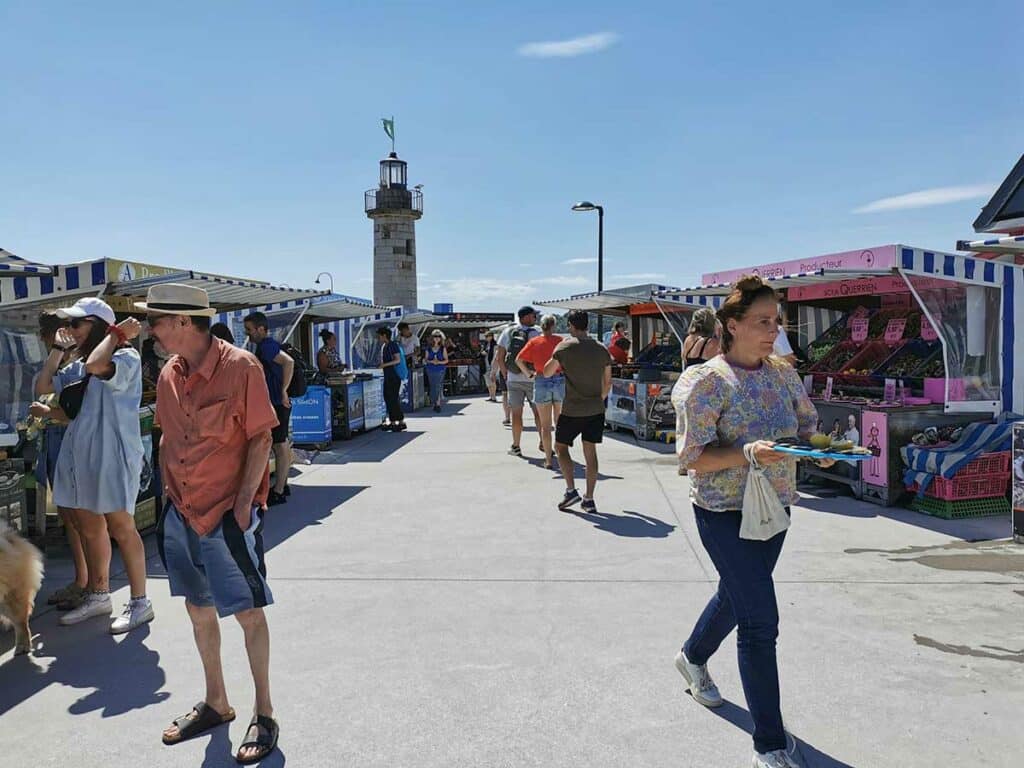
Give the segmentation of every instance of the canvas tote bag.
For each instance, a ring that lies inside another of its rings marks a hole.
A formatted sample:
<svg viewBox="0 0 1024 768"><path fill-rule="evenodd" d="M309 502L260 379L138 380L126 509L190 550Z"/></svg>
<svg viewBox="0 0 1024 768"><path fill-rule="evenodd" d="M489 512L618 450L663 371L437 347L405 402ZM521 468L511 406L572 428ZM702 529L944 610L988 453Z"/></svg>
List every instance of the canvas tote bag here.
<svg viewBox="0 0 1024 768"><path fill-rule="evenodd" d="M742 539L766 541L790 527L790 520L775 490L765 474L764 470L757 462L752 451L752 444L744 445L743 453L750 465L744 494L741 525L739 534Z"/></svg>

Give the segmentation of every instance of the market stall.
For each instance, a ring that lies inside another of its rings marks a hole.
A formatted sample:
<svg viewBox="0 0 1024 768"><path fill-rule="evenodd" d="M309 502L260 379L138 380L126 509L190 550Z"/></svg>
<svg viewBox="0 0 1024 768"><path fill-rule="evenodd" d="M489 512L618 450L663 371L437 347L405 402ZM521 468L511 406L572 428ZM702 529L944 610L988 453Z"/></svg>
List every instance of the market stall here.
<svg viewBox="0 0 1024 768"><path fill-rule="evenodd" d="M778 288L785 301L785 323L796 332L805 361L799 369L822 419L821 432L838 434L870 449L876 458L859 468L841 462L829 470L811 468L804 471L849 485L855 494L880 504L891 504L905 493L900 449L911 442L928 443L945 427L952 434L959 424L990 420L1004 411L1024 411L1024 382L1014 376L1014 360L1024 353L1024 336L1018 337L1015 327L1024 317L1024 303L1014 299L1024 290L1024 270L1015 264L896 245L886 246L704 275L705 285L657 298L658 304L699 303L717 307L728 293L730 284L743 274L756 273Z"/></svg>
<svg viewBox="0 0 1024 768"><path fill-rule="evenodd" d="M487 391L486 376L486 361L481 352L484 334L496 326L507 326L513 322L515 316L511 313L453 313L448 315L436 316L418 326L417 331L424 351L430 344L430 338L434 331L441 331L446 337L448 344L449 364L446 372L444 388L446 396L483 393Z"/></svg>
<svg viewBox="0 0 1024 768"><path fill-rule="evenodd" d="M576 309L626 320L632 345L629 361L623 365L614 364L612 384L606 407L606 423L613 428L632 431L638 439L649 440L675 432L675 415L671 403L671 389L682 368L681 339L667 315L654 301L654 296L673 289L660 285L647 284L572 296L564 299L536 301L538 305L566 311ZM675 316L692 314L693 309L671 308L668 314Z"/></svg>

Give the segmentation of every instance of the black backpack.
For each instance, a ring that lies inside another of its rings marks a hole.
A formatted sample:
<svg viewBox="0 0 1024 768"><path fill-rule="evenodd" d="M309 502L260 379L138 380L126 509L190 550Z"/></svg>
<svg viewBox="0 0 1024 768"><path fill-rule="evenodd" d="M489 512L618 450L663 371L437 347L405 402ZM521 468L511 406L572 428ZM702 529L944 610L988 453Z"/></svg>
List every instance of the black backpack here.
<svg viewBox="0 0 1024 768"><path fill-rule="evenodd" d="M506 367L513 372L519 372L516 360L519 354L531 338L531 330L520 326L511 331L509 339L509 347L506 354Z"/></svg>
<svg viewBox="0 0 1024 768"><path fill-rule="evenodd" d="M287 390L289 398L303 397L307 393L309 375L314 372L308 362L304 359L298 350L290 344L284 342L281 349L292 358L294 362L293 374Z"/></svg>

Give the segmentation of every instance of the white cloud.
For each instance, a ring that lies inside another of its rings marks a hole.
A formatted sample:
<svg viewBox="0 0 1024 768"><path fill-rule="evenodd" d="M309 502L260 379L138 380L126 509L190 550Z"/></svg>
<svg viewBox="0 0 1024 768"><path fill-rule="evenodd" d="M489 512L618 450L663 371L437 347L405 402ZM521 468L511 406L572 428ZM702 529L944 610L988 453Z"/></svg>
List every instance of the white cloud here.
<svg viewBox="0 0 1024 768"><path fill-rule="evenodd" d="M563 265L592 264L597 263L598 259L595 257L590 258L576 258L567 260L562 262Z"/></svg>
<svg viewBox="0 0 1024 768"><path fill-rule="evenodd" d="M619 280L635 280L639 281L658 280L662 280L666 278L665 274L649 272L650 273L635 273L612 275L611 274L610 279Z"/></svg>
<svg viewBox="0 0 1024 768"><path fill-rule="evenodd" d="M555 288L578 288L587 289L593 287L593 281L584 277L572 276L552 276L524 281L499 279L487 277L471 277L438 280L419 285L420 292L438 301L450 301L460 305L468 304L485 306L491 310L526 303Z"/></svg>
<svg viewBox="0 0 1024 768"><path fill-rule="evenodd" d="M530 283L536 285L552 285L575 286L588 286L592 284L592 280L584 277L572 276L555 276L553 277L539 278L531 280Z"/></svg>
<svg viewBox="0 0 1024 768"><path fill-rule="evenodd" d="M602 32L559 41L535 42L524 44L518 50L519 55L527 57L544 58L568 58L598 52L608 48L618 41L619 35L612 32Z"/></svg>
<svg viewBox="0 0 1024 768"><path fill-rule="evenodd" d="M990 196L998 185L991 183L941 187L918 191L880 199L855 209L852 213L861 214L888 211L917 209Z"/></svg>

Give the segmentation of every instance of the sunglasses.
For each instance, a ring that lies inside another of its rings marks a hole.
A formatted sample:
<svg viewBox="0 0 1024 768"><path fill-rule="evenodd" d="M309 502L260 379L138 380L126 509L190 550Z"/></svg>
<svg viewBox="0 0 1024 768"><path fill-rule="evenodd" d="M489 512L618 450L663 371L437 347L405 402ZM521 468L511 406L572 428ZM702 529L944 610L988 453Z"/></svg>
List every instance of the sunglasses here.
<svg viewBox="0 0 1024 768"><path fill-rule="evenodd" d="M156 326L161 320L169 316L167 315L146 315L146 322L151 328Z"/></svg>
<svg viewBox="0 0 1024 768"><path fill-rule="evenodd" d="M84 318L74 318L70 319L68 323L69 327L76 330L86 323L90 325L93 323L92 319L88 317Z"/></svg>

